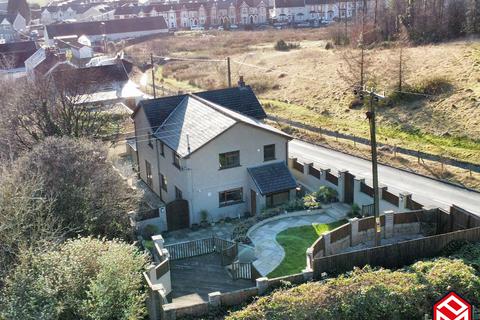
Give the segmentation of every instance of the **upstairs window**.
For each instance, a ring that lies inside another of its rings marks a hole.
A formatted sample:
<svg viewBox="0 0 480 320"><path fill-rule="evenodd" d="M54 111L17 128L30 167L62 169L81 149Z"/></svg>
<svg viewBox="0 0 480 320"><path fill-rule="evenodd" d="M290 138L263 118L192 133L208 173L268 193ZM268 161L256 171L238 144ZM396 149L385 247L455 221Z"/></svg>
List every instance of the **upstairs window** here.
<svg viewBox="0 0 480 320"><path fill-rule="evenodd" d="M174 152L173 153L173 165L178 168L180 169L180 156Z"/></svg>
<svg viewBox="0 0 480 320"><path fill-rule="evenodd" d="M160 174L161 184L161 188L166 192L168 192L167 185L167 181L166 177L162 174Z"/></svg>
<svg viewBox="0 0 480 320"><path fill-rule="evenodd" d="M160 153L163 157L165 156L164 149L164 143L162 142L160 142Z"/></svg>
<svg viewBox="0 0 480 320"><path fill-rule="evenodd" d="M148 143L149 147L153 149L153 136L151 132L149 132L148 135Z"/></svg>
<svg viewBox="0 0 480 320"><path fill-rule="evenodd" d="M240 152L238 151L234 151L230 152L219 154L219 161L220 169L224 169L236 167L240 166Z"/></svg>
<svg viewBox="0 0 480 320"><path fill-rule="evenodd" d="M146 171L146 181L149 186L152 186L153 184L153 177L151 168L151 164L147 161L145 159Z"/></svg>
<svg viewBox="0 0 480 320"><path fill-rule="evenodd" d="M272 145L265 145L264 148L264 161L276 160L275 159L275 144L270 144Z"/></svg>
<svg viewBox="0 0 480 320"><path fill-rule="evenodd" d="M183 199L182 191L177 187L175 185L175 199Z"/></svg>

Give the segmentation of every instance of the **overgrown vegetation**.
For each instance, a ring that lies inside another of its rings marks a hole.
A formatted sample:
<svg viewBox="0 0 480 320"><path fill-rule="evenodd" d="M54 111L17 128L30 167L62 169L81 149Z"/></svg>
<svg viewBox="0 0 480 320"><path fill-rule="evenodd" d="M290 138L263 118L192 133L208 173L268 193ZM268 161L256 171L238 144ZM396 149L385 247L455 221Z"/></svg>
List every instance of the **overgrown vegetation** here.
<svg viewBox="0 0 480 320"><path fill-rule="evenodd" d="M285 40L280 40L275 43L274 49L278 51L288 51L292 49L297 49L301 46L297 43L290 43L283 41Z"/></svg>
<svg viewBox="0 0 480 320"><path fill-rule="evenodd" d="M231 314L225 319L232 320L289 319L295 320L306 319L390 319L418 319L423 318L424 314L430 314L434 303L445 294L452 290L461 295L474 305L478 305L480 297L480 279L478 271L470 263L472 257L471 252L478 252L479 244L468 244L451 257L417 262L411 266L396 271L366 267L326 281L305 284L291 289L279 289L269 296L263 297L242 310Z"/></svg>
<svg viewBox="0 0 480 320"><path fill-rule="evenodd" d="M145 298L142 273L148 261L147 256L139 252L135 246L117 241L107 241L90 238L83 238L69 241L52 250L44 252L23 251L20 261L11 274L7 277L3 291L0 295L0 318L7 320L16 320L20 319L29 320L73 320L80 319L103 320L116 319L120 320L141 319L146 313Z"/></svg>

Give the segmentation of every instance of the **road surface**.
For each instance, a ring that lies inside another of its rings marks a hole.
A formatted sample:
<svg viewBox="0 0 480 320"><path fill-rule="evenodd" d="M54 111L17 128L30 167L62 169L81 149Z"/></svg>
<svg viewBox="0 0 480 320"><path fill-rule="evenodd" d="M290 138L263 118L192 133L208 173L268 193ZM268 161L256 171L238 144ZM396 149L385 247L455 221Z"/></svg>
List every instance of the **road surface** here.
<svg viewBox="0 0 480 320"><path fill-rule="evenodd" d="M480 193L471 191L445 183L431 179L418 175L379 164L379 183L388 186L389 191L396 193L405 191L413 194L412 198L416 201L424 205L434 206L448 209L450 205L454 204L476 214L480 215ZM372 185L371 162L366 160L322 147L297 140L294 140L289 143L289 151L290 155L306 162L312 162L319 168L326 169L330 168L333 172L344 169L347 170L357 177L364 177L369 185Z"/></svg>

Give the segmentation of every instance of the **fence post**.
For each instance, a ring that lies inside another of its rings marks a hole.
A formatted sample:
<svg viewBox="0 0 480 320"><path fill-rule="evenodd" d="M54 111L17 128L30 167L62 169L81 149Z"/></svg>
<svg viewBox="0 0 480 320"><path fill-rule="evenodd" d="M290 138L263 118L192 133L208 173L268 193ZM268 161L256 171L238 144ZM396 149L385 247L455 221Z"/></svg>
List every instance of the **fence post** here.
<svg viewBox="0 0 480 320"><path fill-rule="evenodd" d="M394 233L394 211L390 210L384 212L385 216L385 238L389 238L393 237Z"/></svg>
<svg viewBox="0 0 480 320"><path fill-rule="evenodd" d="M256 286L258 290L258 294L260 295L264 294L267 290L269 285L268 284L268 277L262 277L256 279Z"/></svg>
<svg viewBox="0 0 480 320"><path fill-rule="evenodd" d="M365 183L365 178L363 177L358 176L354 177L354 203L360 204L359 203L359 202L361 191L361 184L364 183Z"/></svg>
<svg viewBox="0 0 480 320"><path fill-rule="evenodd" d="M322 235L324 239L324 256L327 256L331 254L331 244L330 240L331 236L330 232L329 232Z"/></svg>
<svg viewBox="0 0 480 320"><path fill-rule="evenodd" d="M380 204L381 206L381 201L383 197L383 192L388 190L388 186L384 185L385 184L380 184L379 187L379 191L378 189L379 195Z"/></svg>
<svg viewBox="0 0 480 320"><path fill-rule="evenodd" d="M327 172L330 172L330 169L320 169L320 183L321 185L325 185L326 183L326 178Z"/></svg>
<svg viewBox="0 0 480 320"><path fill-rule="evenodd" d="M412 196L412 194L408 192L401 192L399 195L399 210L400 212L404 211L409 210L407 206L408 198L411 198Z"/></svg>
<svg viewBox="0 0 480 320"><path fill-rule="evenodd" d="M314 260L313 253L313 249L312 247L308 247L306 251L306 269L313 269L313 258Z"/></svg>
<svg viewBox="0 0 480 320"><path fill-rule="evenodd" d="M340 202L344 202L345 200L345 174L348 173L348 170L339 170L338 173L338 189L337 187L338 197Z"/></svg>
<svg viewBox="0 0 480 320"><path fill-rule="evenodd" d="M210 306L215 307L220 307L221 303L221 292L217 291L208 294L208 302Z"/></svg>
<svg viewBox="0 0 480 320"><path fill-rule="evenodd" d="M360 241L358 241L359 235L358 236L358 231L359 219L357 218L351 218L353 219L349 219L351 226L351 246L353 246L357 245Z"/></svg>

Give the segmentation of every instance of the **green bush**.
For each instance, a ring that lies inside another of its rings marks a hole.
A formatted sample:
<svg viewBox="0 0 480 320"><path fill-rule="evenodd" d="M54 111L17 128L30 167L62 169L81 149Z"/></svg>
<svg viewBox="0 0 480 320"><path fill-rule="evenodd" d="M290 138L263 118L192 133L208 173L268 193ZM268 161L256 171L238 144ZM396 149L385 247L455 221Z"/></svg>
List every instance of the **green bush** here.
<svg viewBox="0 0 480 320"><path fill-rule="evenodd" d="M478 305L480 297L480 281L475 269L460 259L439 258L439 259L418 262L410 267L395 271L380 269L375 270L368 266L362 269L356 269L349 273L323 282L308 283L291 289L281 289L268 296L262 297L242 310L228 315L227 320L282 319L300 320L315 319L339 319L346 320L369 319L422 319L424 314L430 314L433 304L450 290L454 290L474 305ZM470 260L478 261L478 253L480 246L469 245L464 247L456 254Z"/></svg>
<svg viewBox="0 0 480 320"><path fill-rule="evenodd" d="M360 212L361 210L358 204L354 203L351 206L351 208L347 216L351 218L360 217Z"/></svg>
<svg viewBox="0 0 480 320"><path fill-rule="evenodd" d="M142 234L143 235L145 239L150 240L152 236L159 234L159 229L157 226L150 224L149 224L144 227Z"/></svg>

